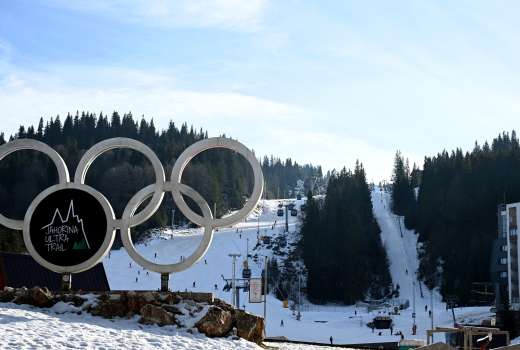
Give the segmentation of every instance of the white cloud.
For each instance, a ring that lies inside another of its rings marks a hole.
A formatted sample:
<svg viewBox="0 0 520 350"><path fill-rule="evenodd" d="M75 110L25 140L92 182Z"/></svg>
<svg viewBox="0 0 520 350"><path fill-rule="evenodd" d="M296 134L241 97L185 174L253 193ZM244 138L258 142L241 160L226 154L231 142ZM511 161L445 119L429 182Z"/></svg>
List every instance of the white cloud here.
<svg viewBox="0 0 520 350"><path fill-rule="evenodd" d="M56 115L65 116L68 112L83 111L110 113L115 110L124 113L130 111L136 116L145 115L148 119L153 117L157 126L165 128L171 118L178 123L185 121L198 127L202 127L214 135L225 133L234 137L254 135L258 131L281 122L289 123L298 119L303 112L299 108L279 102L235 92L219 91L197 91L184 89L176 85L174 77L165 73L149 73L137 70L78 67L62 67L58 70L52 70L43 72L12 70L6 73L0 83L0 103L3 107L3 113L0 117L2 131L10 134L15 132L20 124L36 124L41 116L48 118Z"/></svg>
<svg viewBox="0 0 520 350"><path fill-rule="evenodd" d="M53 5L100 16L108 16L117 20L135 22L153 26L170 27L216 27L245 30L255 30L259 28L268 5L268 0L178 0L174 1L160 0L79 0L75 1L53 0Z"/></svg>

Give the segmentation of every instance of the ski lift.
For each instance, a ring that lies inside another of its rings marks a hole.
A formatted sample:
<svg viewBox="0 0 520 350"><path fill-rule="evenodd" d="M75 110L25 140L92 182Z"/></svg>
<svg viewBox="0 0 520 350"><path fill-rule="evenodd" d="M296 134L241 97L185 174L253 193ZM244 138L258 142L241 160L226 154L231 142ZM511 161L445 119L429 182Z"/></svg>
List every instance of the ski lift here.
<svg viewBox="0 0 520 350"><path fill-rule="evenodd" d="M251 277L251 269L249 268L244 268L242 271L242 277L246 279L250 279Z"/></svg>
<svg viewBox="0 0 520 350"><path fill-rule="evenodd" d="M283 217L284 213L283 209L278 209L277 212L277 216L282 217Z"/></svg>
<svg viewBox="0 0 520 350"><path fill-rule="evenodd" d="M297 216L298 213L296 209L292 209L291 212L291 216Z"/></svg>
<svg viewBox="0 0 520 350"><path fill-rule="evenodd" d="M298 194L297 196L297 200L301 200L302 198L301 194Z"/></svg>

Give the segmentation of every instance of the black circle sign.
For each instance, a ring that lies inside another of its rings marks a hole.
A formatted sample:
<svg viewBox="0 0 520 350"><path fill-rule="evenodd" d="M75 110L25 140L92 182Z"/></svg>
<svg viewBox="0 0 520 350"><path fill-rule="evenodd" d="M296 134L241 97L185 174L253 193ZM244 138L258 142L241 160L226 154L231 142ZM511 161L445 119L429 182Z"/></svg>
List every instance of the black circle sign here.
<svg viewBox="0 0 520 350"><path fill-rule="evenodd" d="M107 218L103 206L92 194L79 189L69 188L55 191L51 193L39 202L34 211L30 220L29 235L32 245L41 258L52 264L60 266L74 266L85 262L94 256L101 249L107 233Z"/></svg>

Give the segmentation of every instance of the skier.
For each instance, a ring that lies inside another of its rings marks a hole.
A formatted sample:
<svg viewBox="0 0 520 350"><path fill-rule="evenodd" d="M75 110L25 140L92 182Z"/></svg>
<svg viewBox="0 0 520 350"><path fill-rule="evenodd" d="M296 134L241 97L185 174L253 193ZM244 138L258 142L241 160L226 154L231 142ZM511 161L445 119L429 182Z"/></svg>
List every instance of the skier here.
<svg viewBox="0 0 520 350"><path fill-rule="evenodd" d="M284 325L283 318L280 323L280 327L284 327Z"/></svg>
<svg viewBox="0 0 520 350"><path fill-rule="evenodd" d="M415 323L412 327L412 335L416 335L417 327Z"/></svg>
<svg viewBox="0 0 520 350"><path fill-rule="evenodd" d="M140 270L138 270L138 275L140 275Z"/></svg>
<svg viewBox="0 0 520 350"><path fill-rule="evenodd" d="M406 268L406 273L408 276L408 270Z"/></svg>
<svg viewBox="0 0 520 350"><path fill-rule="evenodd" d="M204 259L204 264L208 265L207 264L207 260L205 259Z"/></svg>
<svg viewBox="0 0 520 350"><path fill-rule="evenodd" d="M129 262L129 268L133 267L132 266L131 262Z"/></svg>
<svg viewBox="0 0 520 350"><path fill-rule="evenodd" d="M425 305L425 312L427 312L427 305Z"/></svg>
<svg viewBox="0 0 520 350"><path fill-rule="evenodd" d="M216 290L218 290L218 287L216 283L214 286L215 291Z"/></svg>
<svg viewBox="0 0 520 350"><path fill-rule="evenodd" d="M241 232L239 235L240 240L242 237Z"/></svg>
<svg viewBox="0 0 520 350"><path fill-rule="evenodd" d="M357 315L357 310L355 310L355 315Z"/></svg>
<svg viewBox="0 0 520 350"><path fill-rule="evenodd" d="M329 339L330 340L330 344L333 345L333 338L331 335Z"/></svg>
<svg viewBox="0 0 520 350"><path fill-rule="evenodd" d="M393 326L390 326L390 330L392 336L393 334Z"/></svg>
<svg viewBox="0 0 520 350"><path fill-rule="evenodd" d="M149 272L147 271L146 270L146 275L149 276Z"/></svg>
<svg viewBox="0 0 520 350"><path fill-rule="evenodd" d="M193 283L193 288L195 288L196 284L195 280Z"/></svg>
<svg viewBox="0 0 520 350"><path fill-rule="evenodd" d="M136 282L135 280L136 284L138 281L138 277L136 277Z"/></svg>
<svg viewBox="0 0 520 350"><path fill-rule="evenodd" d="M155 252L154 257L156 260L157 256L157 253Z"/></svg>

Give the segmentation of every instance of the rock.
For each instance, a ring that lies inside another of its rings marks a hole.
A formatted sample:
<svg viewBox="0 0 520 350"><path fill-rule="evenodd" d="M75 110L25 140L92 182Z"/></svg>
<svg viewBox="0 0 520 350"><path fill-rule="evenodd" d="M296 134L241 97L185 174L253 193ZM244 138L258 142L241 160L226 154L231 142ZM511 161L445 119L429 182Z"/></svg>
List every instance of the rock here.
<svg viewBox="0 0 520 350"><path fill-rule="evenodd" d="M235 310L233 317L234 319L234 324L237 329L237 335L242 338L255 343L260 344L264 339L264 321L261 317L254 315L248 313L242 310Z"/></svg>
<svg viewBox="0 0 520 350"><path fill-rule="evenodd" d="M97 304L90 311L91 314L95 316L100 316L106 318L120 317L124 317L128 315L128 307L126 303L120 297L117 299L108 297L104 300L100 299Z"/></svg>
<svg viewBox="0 0 520 350"><path fill-rule="evenodd" d="M140 313L141 308L148 303L153 303L154 299L150 295L146 296L143 294L138 294L135 292L128 292L122 302L126 302L127 308L127 315L132 316Z"/></svg>
<svg viewBox="0 0 520 350"><path fill-rule="evenodd" d="M157 324L161 326L168 325L176 324L177 323L174 315L161 307L149 304L145 304L140 311L141 316L142 316L139 322L145 324Z"/></svg>
<svg viewBox="0 0 520 350"><path fill-rule="evenodd" d="M62 294L64 295L57 296L54 301L56 302L61 301L65 302L66 303L71 303L75 306L77 307L81 306L85 303L85 299L84 299L77 295L71 294Z"/></svg>
<svg viewBox="0 0 520 350"><path fill-rule="evenodd" d="M235 312L235 308L231 305L219 299L215 299L213 305L220 307L222 309L230 312L233 313Z"/></svg>
<svg viewBox="0 0 520 350"><path fill-rule="evenodd" d="M175 304L179 304L182 300L182 299L183 298L178 295L171 293L169 293L165 296L167 297L162 298L165 303L175 305Z"/></svg>
<svg viewBox="0 0 520 350"><path fill-rule="evenodd" d="M195 325L199 332L203 333L209 337L223 337L228 334L232 327L233 321L231 313L222 309L222 308L216 306L212 306L209 310L205 316L195 324Z"/></svg>
<svg viewBox="0 0 520 350"><path fill-rule="evenodd" d="M184 313L177 307L173 305L163 304L161 307L165 310L175 315L184 315Z"/></svg>
<svg viewBox="0 0 520 350"><path fill-rule="evenodd" d="M38 307L49 307L53 306L56 302L53 298L53 296L49 290L46 288L35 287L28 290L20 290L20 292L13 302L17 304L25 304L32 305Z"/></svg>
<svg viewBox="0 0 520 350"><path fill-rule="evenodd" d="M14 300L15 296L15 292L14 288L8 287L4 287L4 291L0 291L0 302L10 302Z"/></svg>

